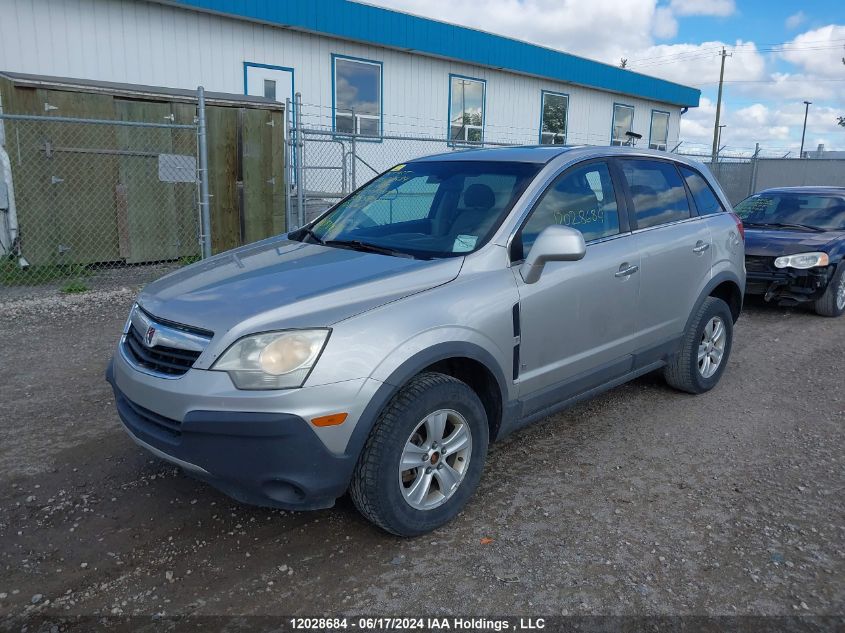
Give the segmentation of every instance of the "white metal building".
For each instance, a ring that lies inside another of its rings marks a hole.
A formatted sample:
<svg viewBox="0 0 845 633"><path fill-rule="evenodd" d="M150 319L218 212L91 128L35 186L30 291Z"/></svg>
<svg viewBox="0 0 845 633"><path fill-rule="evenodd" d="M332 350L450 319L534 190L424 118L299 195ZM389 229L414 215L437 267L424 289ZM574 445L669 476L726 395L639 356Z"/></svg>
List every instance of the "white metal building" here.
<svg viewBox="0 0 845 633"><path fill-rule="evenodd" d="M152 0L4 0L0 7L0 70L44 75L192 89L201 84L211 91L264 95L283 101L299 91L308 125L342 134L353 131L376 139L385 134L422 135L446 138L453 143L487 141L607 145L626 142L628 130L643 135L639 144L670 150L677 143L680 115L700 102L698 90L512 39L345 0L185 0L164 3Z"/></svg>

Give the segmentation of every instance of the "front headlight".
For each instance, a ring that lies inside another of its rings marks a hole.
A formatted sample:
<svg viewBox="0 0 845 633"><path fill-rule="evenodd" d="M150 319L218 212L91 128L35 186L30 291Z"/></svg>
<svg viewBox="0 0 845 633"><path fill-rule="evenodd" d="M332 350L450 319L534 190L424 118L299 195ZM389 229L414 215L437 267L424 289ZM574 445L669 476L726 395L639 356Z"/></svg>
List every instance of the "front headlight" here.
<svg viewBox="0 0 845 633"><path fill-rule="evenodd" d="M829 258L827 253L821 252L809 252L779 257L775 259L774 264L776 268L785 268L789 267L799 269L807 269L815 267L825 266L829 265Z"/></svg>
<svg viewBox="0 0 845 633"><path fill-rule="evenodd" d="M316 362L329 336L329 329L316 329L314 330L293 330L265 333L247 336L235 342L212 366L211 370L227 372L238 389L251 390L263 390L296 388L302 385Z"/></svg>

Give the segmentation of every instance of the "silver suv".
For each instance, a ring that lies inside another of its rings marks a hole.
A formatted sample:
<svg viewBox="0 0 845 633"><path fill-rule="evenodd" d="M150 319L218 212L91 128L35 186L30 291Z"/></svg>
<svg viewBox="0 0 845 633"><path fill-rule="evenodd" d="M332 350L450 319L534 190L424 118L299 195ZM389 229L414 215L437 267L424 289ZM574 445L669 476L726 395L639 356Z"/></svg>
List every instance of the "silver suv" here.
<svg viewBox="0 0 845 633"><path fill-rule="evenodd" d="M444 524L460 512L479 484L489 443L567 406L654 370L662 370L670 386L696 394L714 388L726 367L745 286L743 228L715 181L704 166L662 153L624 148L533 147L454 152L401 164L380 175L302 229L212 257L152 283L138 296L107 374L124 427L138 444L242 502L293 509L326 508L348 490L357 508L374 523L395 535L419 535Z"/></svg>

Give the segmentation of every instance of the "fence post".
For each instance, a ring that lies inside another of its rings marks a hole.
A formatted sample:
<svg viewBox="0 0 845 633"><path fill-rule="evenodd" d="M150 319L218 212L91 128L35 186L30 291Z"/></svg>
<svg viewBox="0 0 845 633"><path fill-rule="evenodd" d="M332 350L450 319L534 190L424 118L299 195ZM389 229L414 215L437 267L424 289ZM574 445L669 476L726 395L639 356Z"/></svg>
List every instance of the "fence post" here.
<svg viewBox="0 0 845 633"><path fill-rule="evenodd" d="M200 198L201 236L202 255L203 259L211 257L211 231L209 185L208 156L205 99L203 86L199 86L197 90L198 106L198 127L197 131L198 137Z"/></svg>
<svg viewBox="0 0 845 633"><path fill-rule="evenodd" d="M357 188L357 152L356 137L353 130L353 134L351 138L351 163L350 167L351 173L351 191L355 191Z"/></svg>
<svg viewBox="0 0 845 633"><path fill-rule="evenodd" d="M284 137L285 155L285 226L286 232L292 231L293 217L292 211L293 197L292 192L296 183L294 153L292 150L294 142L294 126L292 108L292 102L290 98L286 98L284 114L285 116L285 133Z"/></svg>
<svg viewBox="0 0 845 633"><path fill-rule="evenodd" d="M752 164L748 195L752 195L756 191L756 187L758 168L759 160L760 146L759 142L756 144L755 151L752 157Z"/></svg>
<svg viewBox="0 0 845 633"><path fill-rule="evenodd" d="M297 228L304 226L305 222L305 202L304 198L305 194L304 149L304 140L300 130L298 131L295 140L297 183ZM298 127L301 131L302 123L302 100L301 93L297 92L295 95L295 106L294 117Z"/></svg>

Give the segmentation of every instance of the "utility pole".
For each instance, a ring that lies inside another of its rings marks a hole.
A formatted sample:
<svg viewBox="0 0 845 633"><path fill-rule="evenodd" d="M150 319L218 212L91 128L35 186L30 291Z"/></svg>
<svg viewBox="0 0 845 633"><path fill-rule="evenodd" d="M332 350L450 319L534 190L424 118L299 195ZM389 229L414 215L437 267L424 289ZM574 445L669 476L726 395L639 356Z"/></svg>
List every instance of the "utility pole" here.
<svg viewBox="0 0 845 633"><path fill-rule="evenodd" d="M711 158L711 162L715 162L718 151L720 119L724 77L725 63L725 58L733 55L726 53L726 49L722 46L721 57L721 66L718 93L716 111L713 140L713 144Z"/></svg>
<svg viewBox="0 0 845 633"><path fill-rule="evenodd" d="M805 114L802 132L801 146L799 156L799 158L804 158L804 147L806 128L808 115L808 111L809 105L813 102L804 101L805 107Z"/></svg>

